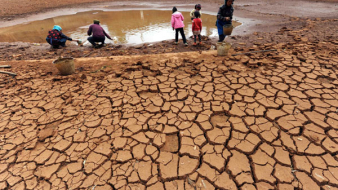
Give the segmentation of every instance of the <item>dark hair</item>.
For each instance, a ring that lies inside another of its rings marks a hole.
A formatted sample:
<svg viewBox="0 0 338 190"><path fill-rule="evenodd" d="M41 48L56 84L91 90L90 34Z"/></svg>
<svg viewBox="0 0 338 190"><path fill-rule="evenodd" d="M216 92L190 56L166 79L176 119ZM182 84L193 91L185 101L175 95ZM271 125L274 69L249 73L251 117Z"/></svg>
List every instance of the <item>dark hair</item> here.
<svg viewBox="0 0 338 190"><path fill-rule="evenodd" d="M225 5L227 5L227 1L229 0L225 0ZM233 4L235 0L232 0L232 4Z"/></svg>
<svg viewBox="0 0 338 190"><path fill-rule="evenodd" d="M201 5L200 4L196 4L195 7L195 9L201 9Z"/></svg>
<svg viewBox="0 0 338 190"><path fill-rule="evenodd" d="M177 10L177 8L175 7L173 7L172 11L174 14Z"/></svg>
<svg viewBox="0 0 338 190"><path fill-rule="evenodd" d="M200 18L200 16L201 16L199 11L196 11L194 12L195 18Z"/></svg>

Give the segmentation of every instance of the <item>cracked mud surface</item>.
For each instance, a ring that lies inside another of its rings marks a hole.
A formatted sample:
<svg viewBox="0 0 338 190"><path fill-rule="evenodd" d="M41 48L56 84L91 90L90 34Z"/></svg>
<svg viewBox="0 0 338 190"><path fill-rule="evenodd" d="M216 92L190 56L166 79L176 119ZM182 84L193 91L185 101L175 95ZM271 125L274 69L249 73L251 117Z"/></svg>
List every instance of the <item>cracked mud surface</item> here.
<svg viewBox="0 0 338 190"><path fill-rule="evenodd" d="M296 41L276 44L256 44L250 50L278 49L274 52L225 57L215 57L216 51L100 58L78 60L76 74L64 77L58 76L50 61L17 61L7 62L14 68L6 70L18 73L16 79L0 74L0 189L148 189L152 190L173 189L338 189L338 73L337 40L313 40L300 35L302 31L283 30L285 34L291 37ZM241 53L244 49L236 48L231 53Z"/></svg>

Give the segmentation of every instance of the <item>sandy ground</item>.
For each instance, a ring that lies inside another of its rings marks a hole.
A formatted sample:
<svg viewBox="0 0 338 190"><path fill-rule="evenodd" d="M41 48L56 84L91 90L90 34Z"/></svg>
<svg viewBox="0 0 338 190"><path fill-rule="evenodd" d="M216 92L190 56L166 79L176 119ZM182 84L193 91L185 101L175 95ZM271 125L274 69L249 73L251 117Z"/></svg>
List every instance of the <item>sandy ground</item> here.
<svg viewBox="0 0 338 190"><path fill-rule="evenodd" d="M338 56L337 19L325 17L325 11L320 18L313 18L273 14L260 27L265 30L271 26L271 31L251 31L251 35L235 35L228 39L234 44L227 57L217 56L217 51L212 49L212 39L205 38L203 47L175 46L168 42L160 42L152 46L144 45L136 47L112 46L94 50L87 48L68 47L60 50L51 50L46 46L32 46L26 43L0 43L0 65L11 65L9 69L0 68L0 70L18 73L16 77L0 74L0 189L105 189L160 190L185 189L189 190L238 189L275 189L334 190L338 188ZM61 76L51 62L60 55L75 57L75 75ZM237 11L244 15L259 18L271 14L246 11ZM245 51L275 50L243 55ZM282 24L282 20L289 20L289 25Z"/></svg>

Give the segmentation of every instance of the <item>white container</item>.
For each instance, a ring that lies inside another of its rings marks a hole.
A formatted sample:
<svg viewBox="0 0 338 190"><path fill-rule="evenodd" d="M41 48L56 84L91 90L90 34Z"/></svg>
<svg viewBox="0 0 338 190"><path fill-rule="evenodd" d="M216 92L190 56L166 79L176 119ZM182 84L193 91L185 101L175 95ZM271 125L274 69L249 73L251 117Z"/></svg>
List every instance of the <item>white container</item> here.
<svg viewBox="0 0 338 190"><path fill-rule="evenodd" d="M217 50L218 57L219 56L227 56L228 54L229 49L231 48L231 44L226 42L219 42L216 44Z"/></svg>

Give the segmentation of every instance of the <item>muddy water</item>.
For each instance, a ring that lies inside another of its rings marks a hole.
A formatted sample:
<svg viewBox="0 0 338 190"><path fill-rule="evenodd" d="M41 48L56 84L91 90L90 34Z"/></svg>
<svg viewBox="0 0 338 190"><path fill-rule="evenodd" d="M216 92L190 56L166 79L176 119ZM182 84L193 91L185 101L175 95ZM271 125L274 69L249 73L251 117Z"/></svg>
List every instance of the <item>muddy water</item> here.
<svg viewBox="0 0 338 190"><path fill-rule="evenodd" d="M105 30L114 40L112 41L106 39L106 43L114 43L133 44L148 43L165 40L173 39L175 34L171 27L170 21L172 12L170 11L146 10L114 11L109 12L99 11L83 12L72 15L62 16L9 27L4 28L0 28L0 42L15 42L20 41L24 42L45 43L45 39L47 35L48 31L52 29L53 25L59 25L63 28L63 32L74 39L80 39L84 42L87 38L87 30L93 19L98 19L101 21L101 25ZM211 36L217 36L217 29L215 25L216 17L215 15L202 14L202 18L203 24L202 35ZM187 37L192 35L190 17L188 12L184 12L183 14L185 18L185 33ZM238 26L240 23L235 22L234 25Z"/></svg>

